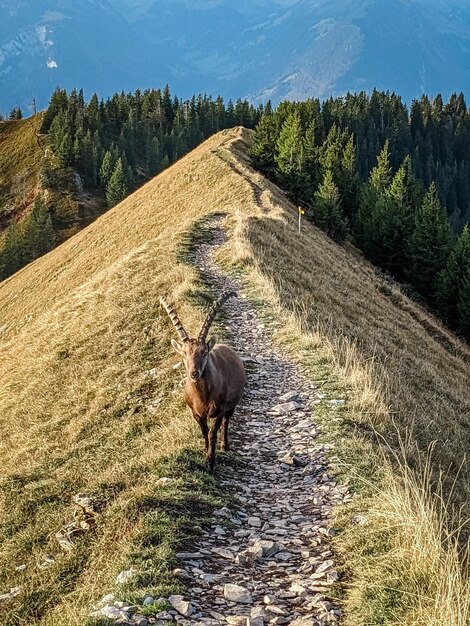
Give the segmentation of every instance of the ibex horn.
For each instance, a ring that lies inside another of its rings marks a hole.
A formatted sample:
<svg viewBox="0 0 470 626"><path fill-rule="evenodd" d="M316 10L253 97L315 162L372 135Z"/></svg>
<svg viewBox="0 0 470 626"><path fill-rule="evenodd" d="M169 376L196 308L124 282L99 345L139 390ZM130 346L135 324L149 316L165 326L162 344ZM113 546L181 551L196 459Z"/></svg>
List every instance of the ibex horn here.
<svg viewBox="0 0 470 626"><path fill-rule="evenodd" d="M170 318L180 338L184 342L189 341L189 337L181 322L172 306L168 304L164 298L160 296L160 302L163 307L166 311Z"/></svg>
<svg viewBox="0 0 470 626"><path fill-rule="evenodd" d="M210 328L215 318L218 311L225 301L231 297L237 295L235 291L225 291L213 305L210 310L203 324L200 332L198 337L198 341L205 341Z"/></svg>

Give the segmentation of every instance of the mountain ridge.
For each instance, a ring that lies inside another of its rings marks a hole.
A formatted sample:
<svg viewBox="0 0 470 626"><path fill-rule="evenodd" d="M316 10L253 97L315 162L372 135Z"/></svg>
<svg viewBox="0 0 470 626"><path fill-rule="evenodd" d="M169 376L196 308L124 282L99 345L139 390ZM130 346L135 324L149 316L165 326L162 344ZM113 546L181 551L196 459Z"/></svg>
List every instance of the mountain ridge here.
<svg viewBox="0 0 470 626"><path fill-rule="evenodd" d="M357 497L334 526L343 530L334 540L335 550L345 558L341 570L348 576L345 625L371 625L370 610L377 624L394 623L398 613L407 626L417 611L430 623L446 623L452 615L468 616L468 586L460 576L454 535L443 535L447 521L427 497L429 487L383 465L386 452L377 450L377 431L399 456L399 436L407 436L407 455L415 466L427 459L428 445L433 444L432 469L444 467L455 496L468 506L468 468L455 464L469 447L468 412L468 347L367 263L353 247L339 246L308 222L297 233L298 211L281 190L251 168L248 157L252 134L245 129L237 128L218 133L122 201L79 233L0 284L0 435L3 470L0 509L0 589L19 588L9 603L0 603L0 617L7 626L17 626L26 620L40 626L95 626L89 614L103 594L141 602L149 594L158 599L181 591L185 582L174 577L175 556L196 525L205 530L213 511L225 503L223 490L203 471L197 426L184 408L181 396L181 371L170 351L171 324L157 301L162 294L174 304L190 333L199 328L212 298L188 253L209 235L202 227L214 213L222 214L228 240L215 257L220 266L243 283L244 294L287 359L292 359L323 397L314 410L323 430L322 439L334 444L338 473L354 467L350 481ZM76 548L62 553L56 538L72 519L74 497L79 493L92 495L105 505L95 525L79 535ZM128 588L115 583L118 574L133 567L138 573ZM232 456L223 458L222 473L239 460ZM259 390L264 399L273 393L268 384ZM364 546L373 557L364 568ZM359 512L365 522L350 521ZM372 481L379 491L367 489Z"/></svg>

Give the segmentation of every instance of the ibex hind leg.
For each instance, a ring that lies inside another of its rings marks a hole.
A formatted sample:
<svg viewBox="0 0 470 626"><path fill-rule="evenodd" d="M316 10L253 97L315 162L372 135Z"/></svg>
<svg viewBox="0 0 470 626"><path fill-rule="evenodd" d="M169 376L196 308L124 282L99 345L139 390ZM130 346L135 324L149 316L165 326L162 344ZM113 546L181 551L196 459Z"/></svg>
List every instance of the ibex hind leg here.
<svg viewBox="0 0 470 626"><path fill-rule="evenodd" d="M229 420L233 416L235 409L230 409L232 410L227 411L224 416L222 421L221 444L221 450L228 452L230 449L228 436L228 432Z"/></svg>

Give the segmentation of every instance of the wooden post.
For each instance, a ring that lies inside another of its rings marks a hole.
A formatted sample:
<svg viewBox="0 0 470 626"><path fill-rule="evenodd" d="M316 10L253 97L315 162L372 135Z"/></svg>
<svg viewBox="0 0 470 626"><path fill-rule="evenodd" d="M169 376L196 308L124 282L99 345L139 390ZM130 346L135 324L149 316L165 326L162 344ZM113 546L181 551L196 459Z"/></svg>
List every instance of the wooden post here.
<svg viewBox="0 0 470 626"><path fill-rule="evenodd" d="M298 232L300 236L301 230L301 226L302 214L303 216L305 212L303 208L299 206L298 209Z"/></svg>

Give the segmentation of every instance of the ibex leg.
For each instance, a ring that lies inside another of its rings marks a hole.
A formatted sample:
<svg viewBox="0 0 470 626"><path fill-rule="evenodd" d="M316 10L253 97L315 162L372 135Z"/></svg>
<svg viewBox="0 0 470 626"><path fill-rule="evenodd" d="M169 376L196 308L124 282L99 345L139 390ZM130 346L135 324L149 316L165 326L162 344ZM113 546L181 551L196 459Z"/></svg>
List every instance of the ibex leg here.
<svg viewBox="0 0 470 626"><path fill-rule="evenodd" d="M229 451L230 447L228 437L228 428L230 419L233 415L234 409L226 412L223 419L222 424L222 438L221 447L222 451Z"/></svg>
<svg viewBox="0 0 470 626"><path fill-rule="evenodd" d="M200 429L205 441L205 450L207 454L209 444L208 437L208 431L207 418L198 416L193 413L193 415L200 427Z"/></svg>
<svg viewBox="0 0 470 626"><path fill-rule="evenodd" d="M217 434L219 430L224 416L220 415L209 419L209 427L208 440L207 461L208 471L213 472L215 467L216 457Z"/></svg>

